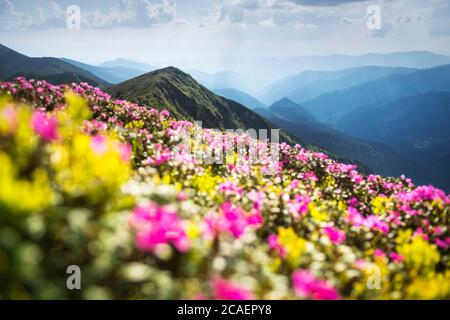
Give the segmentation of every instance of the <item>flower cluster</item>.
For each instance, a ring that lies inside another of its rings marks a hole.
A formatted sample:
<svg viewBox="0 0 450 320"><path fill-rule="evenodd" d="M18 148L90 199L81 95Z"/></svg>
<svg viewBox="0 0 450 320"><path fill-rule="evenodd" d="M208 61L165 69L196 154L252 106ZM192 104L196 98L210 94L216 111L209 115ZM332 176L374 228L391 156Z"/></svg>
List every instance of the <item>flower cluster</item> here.
<svg viewBox="0 0 450 320"><path fill-rule="evenodd" d="M0 283L0 298L155 299L443 299L450 299L450 196L431 186L415 186L410 179L361 174L355 165L340 164L327 155L295 145L278 144L279 158L275 163L266 157L256 164L247 156L241 156L228 142L246 141L262 150L267 143L254 141L248 136L203 129L190 122L172 118L167 111L111 98L108 94L84 83L56 87L46 82L19 78L12 82L0 82ZM83 291L70 291L65 288L66 267L78 264L83 271ZM211 147L226 151L226 163L200 161L202 153L211 154ZM185 139L187 133L200 136L202 143Z"/></svg>

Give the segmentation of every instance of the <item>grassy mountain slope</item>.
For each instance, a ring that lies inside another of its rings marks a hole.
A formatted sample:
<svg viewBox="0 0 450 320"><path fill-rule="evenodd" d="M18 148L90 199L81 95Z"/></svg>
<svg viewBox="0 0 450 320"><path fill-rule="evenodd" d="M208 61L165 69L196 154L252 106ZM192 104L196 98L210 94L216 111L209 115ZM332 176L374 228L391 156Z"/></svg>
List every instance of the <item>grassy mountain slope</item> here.
<svg viewBox="0 0 450 320"><path fill-rule="evenodd" d="M208 128L214 128L223 130L228 129L246 129L250 128L261 129L270 129L275 128L272 124L251 110L236 102L216 95L201 85L189 75L174 67L170 67L151 72L111 87L108 92L114 97L136 102L145 105L149 105L159 109L168 109L173 115L179 119L184 119L194 121L202 121L202 126ZM284 132L280 132L280 140L292 143L296 140Z"/></svg>
<svg viewBox="0 0 450 320"><path fill-rule="evenodd" d="M5 80L11 79L17 76L33 77L37 79L46 80L55 84L60 84L73 82L78 80L87 82L92 85L104 88L111 86L108 82L83 69L56 58L51 58L47 57L43 58L31 58L6 47L0 44L0 79Z"/></svg>

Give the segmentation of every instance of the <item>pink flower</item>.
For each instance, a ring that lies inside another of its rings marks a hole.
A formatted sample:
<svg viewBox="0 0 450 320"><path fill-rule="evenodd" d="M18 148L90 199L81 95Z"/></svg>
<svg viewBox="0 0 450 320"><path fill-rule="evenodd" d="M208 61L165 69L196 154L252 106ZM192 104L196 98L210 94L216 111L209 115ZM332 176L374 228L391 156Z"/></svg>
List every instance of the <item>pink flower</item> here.
<svg viewBox="0 0 450 320"><path fill-rule="evenodd" d="M389 231L389 225L383 221L382 221L375 215L371 215L366 218L365 219L363 225L368 229L372 230L376 230L380 231L384 234L387 234Z"/></svg>
<svg viewBox="0 0 450 320"><path fill-rule="evenodd" d="M278 235L274 234L270 234L268 238L268 243L270 248L278 253L279 256L283 257L286 255L286 251L282 245L279 241Z"/></svg>
<svg viewBox="0 0 450 320"><path fill-rule="evenodd" d="M17 112L15 108L11 106L5 106L0 114L8 123L11 130L11 131L15 131L16 130L18 125L18 121Z"/></svg>
<svg viewBox="0 0 450 320"><path fill-rule="evenodd" d="M122 161L126 162L130 161L132 154L132 150L131 145L127 144L120 144L119 146L119 150Z"/></svg>
<svg viewBox="0 0 450 320"><path fill-rule="evenodd" d="M183 221L179 219L176 213L152 203L145 206L141 206L134 209L130 222L132 227L136 230L136 243L139 249L146 251L154 252L158 245L165 244L171 244L181 252L188 250L190 242L183 227Z"/></svg>
<svg viewBox="0 0 450 320"><path fill-rule="evenodd" d="M106 153L108 149L108 146L107 146L105 137L100 135L98 135L91 138L91 147L94 152L99 155L102 155Z"/></svg>
<svg viewBox="0 0 450 320"><path fill-rule="evenodd" d="M331 226L328 226L324 228L323 231L333 243L337 245L340 244L346 240L346 235L344 231L337 229Z"/></svg>
<svg viewBox="0 0 450 320"><path fill-rule="evenodd" d="M448 249L450 246L450 238L446 238L446 241L444 241L438 238L435 239L435 244L440 248L444 249Z"/></svg>
<svg viewBox="0 0 450 320"><path fill-rule="evenodd" d="M236 182L232 181L227 181L219 185L219 191L230 195L242 195L243 191L243 189L239 187L239 186Z"/></svg>
<svg viewBox="0 0 450 320"><path fill-rule="evenodd" d="M378 258L384 258L386 255L384 251L380 249L375 249L374 254L375 257Z"/></svg>
<svg viewBox="0 0 450 320"><path fill-rule="evenodd" d="M166 118L170 116L170 112L167 110L165 109L161 111L160 114L162 118Z"/></svg>
<svg viewBox="0 0 450 320"><path fill-rule="evenodd" d="M237 285L227 280L221 278L217 278L212 281L212 286L214 298L218 300L250 300L254 299L253 295L251 291L247 289Z"/></svg>
<svg viewBox="0 0 450 320"><path fill-rule="evenodd" d="M428 238L428 234L425 233L422 228L418 227L420 228L417 228L413 235L416 236L420 236L426 241L428 241L429 237Z"/></svg>
<svg viewBox="0 0 450 320"><path fill-rule="evenodd" d="M365 219L364 217L356 208L349 206L348 208L348 212L347 221L351 224L356 227L359 227L363 225Z"/></svg>
<svg viewBox="0 0 450 320"><path fill-rule="evenodd" d="M206 231L207 235L214 236L218 232L228 232L236 238L240 238L248 228L256 228L261 226L263 222L263 219L260 212L256 210L252 210L252 213L249 215L241 208L234 205L229 202L226 202L221 205L219 215L210 214L205 217Z"/></svg>
<svg viewBox="0 0 450 320"><path fill-rule="evenodd" d="M395 262L402 262L404 261L404 257L401 255L395 252L391 252L389 255L390 258Z"/></svg>
<svg viewBox="0 0 450 320"><path fill-rule="evenodd" d="M287 205L289 211L293 214L295 218L299 218L300 216L304 216L308 211L308 207L311 201L310 197L309 197L305 195L296 195L294 200L289 201Z"/></svg>
<svg viewBox="0 0 450 320"><path fill-rule="evenodd" d="M31 119L31 125L34 131L40 136L43 141L48 142L58 139L57 122L56 118L48 115L44 112L40 111L33 112Z"/></svg>
<svg viewBox="0 0 450 320"><path fill-rule="evenodd" d="M339 292L325 280L316 278L310 271L306 270L298 270L293 273L292 277L292 281L294 289L295 294L300 297L305 298L310 298L316 300L336 300L340 298Z"/></svg>

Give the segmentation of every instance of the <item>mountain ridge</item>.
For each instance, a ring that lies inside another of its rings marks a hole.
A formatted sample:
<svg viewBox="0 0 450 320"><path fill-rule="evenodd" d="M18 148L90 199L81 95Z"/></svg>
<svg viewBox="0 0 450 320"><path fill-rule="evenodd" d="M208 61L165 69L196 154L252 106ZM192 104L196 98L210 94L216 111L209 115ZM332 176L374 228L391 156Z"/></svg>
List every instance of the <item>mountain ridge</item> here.
<svg viewBox="0 0 450 320"><path fill-rule="evenodd" d="M0 65L0 79L6 80L10 80L18 76L34 77L43 80L53 81L53 84L62 84L74 82L74 80L82 79L92 85L97 86L102 88L106 88L110 86L108 82L83 69L56 58L49 57L35 58L29 57L0 44L0 61L3 61Z"/></svg>
<svg viewBox="0 0 450 320"><path fill-rule="evenodd" d="M177 68L173 67L167 67L154 71L150 72L119 84L111 87L108 90L112 97L117 98L124 99L144 105L152 106L158 109L166 108L177 118L193 121L201 120L204 127L223 130L230 129L277 129L274 125L261 117L257 114L244 106L234 101L218 96L197 82L193 77ZM280 140L293 142L296 141L286 133L282 131L280 135Z"/></svg>

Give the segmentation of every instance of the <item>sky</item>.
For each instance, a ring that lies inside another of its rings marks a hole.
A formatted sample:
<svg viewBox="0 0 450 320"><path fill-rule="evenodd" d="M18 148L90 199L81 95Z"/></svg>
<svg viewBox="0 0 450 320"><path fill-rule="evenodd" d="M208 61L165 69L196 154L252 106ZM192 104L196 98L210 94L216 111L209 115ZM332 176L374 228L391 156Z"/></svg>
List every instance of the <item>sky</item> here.
<svg viewBox="0 0 450 320"><path fill-rule="evenodd" d="M312 55L383 53L400 51L423 50L450 55L450 0L376 0L372 1L350 0L94 0L63 0L59 1L39 0L0 0L0 43L29 56L46 56L65 57L88 63L95 64L118 58L124 58L160 66L169 64L212 71L216 71L236 60L281 59Z"/></svg>

